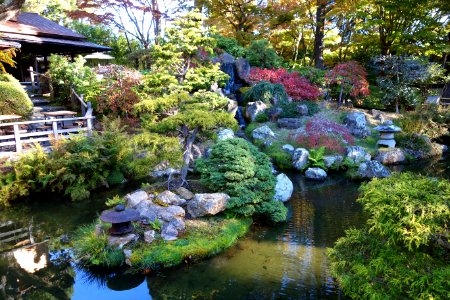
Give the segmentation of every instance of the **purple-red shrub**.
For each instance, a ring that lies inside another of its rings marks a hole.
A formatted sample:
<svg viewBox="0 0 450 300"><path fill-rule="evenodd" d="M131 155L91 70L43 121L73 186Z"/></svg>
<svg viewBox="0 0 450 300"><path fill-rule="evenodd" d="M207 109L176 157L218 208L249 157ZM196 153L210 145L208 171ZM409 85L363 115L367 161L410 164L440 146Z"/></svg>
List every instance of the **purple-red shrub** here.
<svg viewBox="0 0 450 300"><path fill-rule="evenodd" d="M296 134L291 134L289 138L301 146L308 149L324 147L330 152L344 153L346 146L354 144L354 139L349 130L344 126L335 122L315 117L307 121L304 131Z"/></svg>
<svg viewBox="0 0 450 300"><path fill-rule="evenodd" d="M250 70L249 81L253 83L257 83L261 81L268 81L272 83L277 83L283 85L287 93L294 101L307 100L314 100L318 98L320 94L320 90L315 86L307 79L303 77L297 72L288 72L285 68L273 69L269 69L253 68Z"/></svg>

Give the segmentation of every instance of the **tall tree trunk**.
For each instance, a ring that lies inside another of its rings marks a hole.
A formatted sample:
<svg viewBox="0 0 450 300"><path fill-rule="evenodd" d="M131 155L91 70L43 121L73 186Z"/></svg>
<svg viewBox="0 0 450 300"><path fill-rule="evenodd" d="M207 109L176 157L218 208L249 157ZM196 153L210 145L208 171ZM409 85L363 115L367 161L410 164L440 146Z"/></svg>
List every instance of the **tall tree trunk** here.
<svg viewBox="0 0 450 300"><path fill-rule="evenodd" d="M191 159L192 148L196 138L196 134L198 133L199 129L198 127L196 128L190 133L186 125L182 129L184 141L184 146L185 150L183 154L183 166L181 171L181 175L182 183L183 185L186 181L187 176Z"/></svg>
<svg viewBox="0 0 450 300"><path fill-rule="evenodd" d="M161 35L161 13L159 9L158 1L156 0L152 0L152 12L154 27L154 36L155 44L158 45L160 41Z"/></svg>
<svg viewBox="0 0 450 300"><path fill-rule="evenodd" d="M324 37L324 28L326 9L326 1L322 0L317 0L316 23L315 31L314 36L314 51L313 49L314 56L314 64L316 68L323 69L324 67L323 59Z"/></svg>

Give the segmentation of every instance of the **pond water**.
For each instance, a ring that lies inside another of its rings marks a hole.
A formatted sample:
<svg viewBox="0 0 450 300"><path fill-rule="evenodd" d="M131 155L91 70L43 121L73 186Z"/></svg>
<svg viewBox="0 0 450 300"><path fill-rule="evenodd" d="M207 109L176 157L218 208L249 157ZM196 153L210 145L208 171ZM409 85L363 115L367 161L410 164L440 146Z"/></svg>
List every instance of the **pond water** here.
<svg viewBox="0 0 450 300"><path fill-rule="evenodd" d="M338 176L333 176L323 183L308 182L300 175L291 174L290 177L294 184L295 192L289 204L290 218L286 224L270 227L255 224L249 233L234 246L220 255L198 263L144 275L132 275L121 272L108 273L83 270L74 265L70 258L70 250L64 244L67 235L80 225L92 222L102 209L106 198L133 190L136 186L121 187L111 191L92 195L91 201L78 203L62 203L55 200L36 202L32 205L24 205L0 212L0 240L6 240L8 232L16 231L15 235L24 235L23 239L33 239L37 246L28 249L8 250L9 243L0 244L3 251L0 256L0 299L157 299L303 299L344 298L329 273L326 251L348 228L361 226L365 220L360 205L355 202L358 195L358 185ZM450 160L434 161L401 168L436 176L450 178Z"/></svg>

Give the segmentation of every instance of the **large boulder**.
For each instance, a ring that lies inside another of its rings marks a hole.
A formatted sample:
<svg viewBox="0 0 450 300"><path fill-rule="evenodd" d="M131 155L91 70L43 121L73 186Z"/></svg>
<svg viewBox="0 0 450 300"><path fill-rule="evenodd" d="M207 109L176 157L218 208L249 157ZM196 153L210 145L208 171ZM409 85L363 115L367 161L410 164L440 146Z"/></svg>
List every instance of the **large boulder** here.
<svg viewBox="0 0 450 300"><path fill-rule="evenodd" d="M235 137L234 133L232 129L227 128L227 129L220 130L217 134L217 138L219 141L229 139L231 139Z"/></svg>
<svg viewBox="0 0 450 300"><path fill-rule="evenodd" d="M309 112L308 106L304 104L298 104L296 108L299 115L302 116L307 116Z"/></svg>
<svg viewBox="0 0 450 300"><path fill-rule="evenodd" d="M358 176L364 179L380 178L384 178L390 176L390 171L383 165L379 162L375 160L371 160L373 161L365 162L361 163L358 169Z"/></svg>
<svg viewBox="0 0 450 300"><path fill-rule="evenodd" d="M245 82L248 77L249 77L250 71L250 65L247 59L243 58L237 58L235 62L237 77Z"/></svg>
<svg viewBox="0 0 450 300"><path fill-rule="evenodd" d="M257 102L249 102L247 106L245 111L245 115L248 120L255 121L257 115L264 112L267 108L266 104L264 102L260 101L255 101Z"/></svg>
<svg viewBox="0 0 450 300"><path fill-rule="evenodd" d="M326 168L328 169L332 168L336 168L340 166L342 164L343 160L343 156L341 155L326 155L328 156L324 156L324 163Z"/></svg>
<svg viewBox="0 0 450 300"><path fill-rule="evenodd" d="M298 170L303 170L306 166L308 164L309 154L308 150L307 150L303 148L298 148L294 151L292 160L293 162L293 167Z"/></svg>
<svg viewBox="0 0 450 300"><path fill-rule="evenodd" d="M139 205L140 202L148 199L149 198L147 193L144 191L137 191L126 195L125 198L127 206L127 207L132 208L134 208Z"/></svg>
<svg viewBox="0 0 450 300"><path fill-rule="evenodd" d="M401 163L405 162L406 158L405 153L399 148L383 148L385 149L380 149L377 153L374 159L385 165L401 164Z"/></svg>
<svg viewBox="0 0 450 300"><path fill-rule="evenodd" d="M260 140L267 140L275 137L275 133L266 125L257 128L252 131L252 135L253 139Z"/></svg>
<svg viewBox="0 0 450 300"><path fill-rule="evenodd" d="M287 152L292 155L293 155L293 154L295 150L295 149L292 145L288 144L286 144L282 146L282 150L283 150Z"/></svg>
<svg viewBox="0 0 450 300"><path fill-rule="evenodd" d="M277 123L278 127L282 128L293 129L297 129L301 127L302 127L303 123L302 123L301 119L297 118L281 118L277 120Z"/></svg>
<svg viewBox="0 0 450 300"><path fill-rule="evenodd" d="M168 207L161 207L161 208L158 212L158 218L159 220L168 222L176 218L183 218L185 215L185 211L182 207L178 206L170 206Z"/></svg>
<svg viewBox="0 0 450 300"><path fill-rule="evenodd" d="M277 181L276 183L275 190L274 200L285 202L289 200L292 195L293 191L293 184L292 182L285 174L281 173L276 177Z"/></svg>
<svg viewBox="0 0 450 300"><path fill-rule="evenodd" d="M359 146L352 146L346 148L346 157L353 162L353 163L358 164L362 162L370 161L372 156L368 153L366 151L363 147Z"/></svg>
<svg viewBox="0 0 450 300"><path fill-rule="evenodd" d="M326 179L327 175L326 171L320 168L308 168L305 173L305 177L309 179L318 181L322 181Z"/></svg>
<svg viewBox="0 0 450 300"><path fill-rule="evenodd" d="M361 112L352 112L348 114L347 114L344 120L344 123L353 135L359 138L366 138L369 134L370 136L370 130L367 128L366 123L367 125L365 114Z"/></svg>
<svg viewBox="0 0 450 300"><path fill-rule="evenodd" d="M157 195L155 199L155 202L164 206L173 205L180 206L178 205L183 205L186 201L186 200L181 198L173 192L167 190Z"/></svg>
<svg viewBox="0 0 450 300"><path fill-rule="evenodd" d="M176 193L182 198L187 200L191 200L195 195L189 190L183 187L179 187L178 189L177 187Z"/></svg>
<svg viewBox="0 0 450 300"><path fill-rule="evenodd" d="M188 202L187 209L188 213L194 218L210 215L215 215L220 212L226 209L226 206L230 197L226 194L222 193L213 193L211 194L195 194L194 198Z"/></svg>

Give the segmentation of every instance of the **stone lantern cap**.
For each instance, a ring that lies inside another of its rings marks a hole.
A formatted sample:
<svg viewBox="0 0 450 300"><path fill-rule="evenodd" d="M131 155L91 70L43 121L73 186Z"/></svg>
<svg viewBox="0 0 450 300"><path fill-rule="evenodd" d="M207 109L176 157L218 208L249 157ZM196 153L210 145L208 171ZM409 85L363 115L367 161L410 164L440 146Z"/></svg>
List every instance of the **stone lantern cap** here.
<svg viewBox="0 0 450 300"><path fill-rule="evenodd" d="M127 209L122 205L118 205L113 209L103 211L100 217L102 221L114 224L121 223L129 222L138 220L140 215L138 211L134 209Z"/></svg>
<svg viewBox="0 0 450 300"><path fill-rule="evenodd" d="M387 120L381 125L377 126L374 128L373 129L378 131L381 132L391 133L400 132L401 130L401 128L397 126L393 125L393 123L391 120Z"/></svg>

